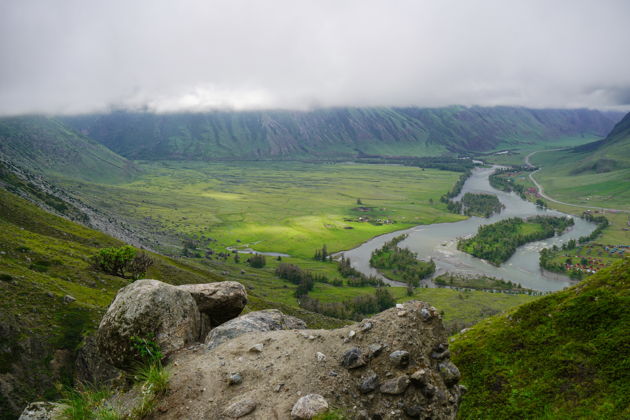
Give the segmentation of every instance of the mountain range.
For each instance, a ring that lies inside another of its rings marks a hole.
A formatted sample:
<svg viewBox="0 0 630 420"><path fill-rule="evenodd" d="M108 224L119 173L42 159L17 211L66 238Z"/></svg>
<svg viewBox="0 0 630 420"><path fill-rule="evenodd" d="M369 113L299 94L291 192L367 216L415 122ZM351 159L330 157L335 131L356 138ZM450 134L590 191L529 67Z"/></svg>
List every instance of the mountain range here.
<svg viewBox="0 0 630 420"><path fill-rule="evenodd" d="M597 139L605 136L622 116L620 113L581 109L575 110L540 110L512 107L472 107L454 106L443 108L340 108L307 111L277 111L217 112L190 114L163 114L116 112L102 115L92 115L60 118L63 123L84 135L96 140L122 156L130 159L149 160L180 159L184 160L277 159L305 158L316 159L343 159L363 154L398 156L432 156L454 153L482 152L569 137L583 137Z"/></svg>

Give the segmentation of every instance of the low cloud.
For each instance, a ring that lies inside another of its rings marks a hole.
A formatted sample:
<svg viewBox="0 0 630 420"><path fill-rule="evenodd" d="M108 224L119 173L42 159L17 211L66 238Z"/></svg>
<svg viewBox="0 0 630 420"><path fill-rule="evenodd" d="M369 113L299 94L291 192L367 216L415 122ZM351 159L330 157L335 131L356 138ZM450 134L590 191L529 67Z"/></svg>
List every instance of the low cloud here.
<svg viewBox="0 0 630 420"><path fill-rule="evenodd" d="M237 0L193 1L152 0L91 2L79 0L4 0L0 6L0 114L97 112L123 108L163 112L274 108L301 109L336 106L389 106L518 105L532 107L583 107L628 109L630 101L630 55L626 54L630 35L630 2L622 0L563 0L399 1L272 0L264 2Z"/></svg>

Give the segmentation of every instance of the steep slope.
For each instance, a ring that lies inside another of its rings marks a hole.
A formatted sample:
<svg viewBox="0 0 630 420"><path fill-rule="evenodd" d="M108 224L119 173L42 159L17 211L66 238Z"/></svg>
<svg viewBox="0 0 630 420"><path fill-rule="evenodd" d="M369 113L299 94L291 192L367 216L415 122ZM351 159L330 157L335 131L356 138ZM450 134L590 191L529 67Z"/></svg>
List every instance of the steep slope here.
<svg viewBox="0 0 630 420"><path fill-rule="evenodd" d="M63 125L60 121L51 118L39 116L0 118L0 157L16 165L28 170L49 175L58 175L96 182L110 182L126 179L137 171L130 162L95 141L88 138Z"/></svg>
<svg viewBox="0 0 630 420"><path fill-rule="evenodd" d="M522 108L500 107L489 108L456 106L436 109L408 108L346 108L324 109L304 112L295 111L212 112L200 114L160 114L119 112L103 115L64 117L62 121L126 157L133 159L190 159L194 160L276 158L345 158L359 154L406 155L438 155L448 152L488 151L500 147L513 147L519 144L569 137L598 137L606 134L621 115L591 110L534 110Z"/></svg>
<svg viewBox="0 0 630 420"><path fill-rule="evenodd" d="M127 284L128 280L93 271L89 266L88 259L101 247L122 245L122 243L108 236L45 212L19 197L0 189L0 314L0 418L13 418L31 399L53 398L57 395L56 382L68 384L72 382L75 356L84 336L96 327L104 311L119 288ZM154 278L165 278L172 283L195 283L220 280L219 276L190 267L166 258L154 255L156 262L147 275ZM76 299L64 298L67 294Z"/></svg>
<svg viewBox="0 0 630 420"><path fill-rule="evenodd" d="M59 398L59 384L70 385L77 373L81 378L90 378L91 372L76 361L78 353L85 344L83 339L96 329L100 319L119 289L131 281L92 270L89 260L100 248L124 244L107 235L46 212L14 194L0 188L0 324L0 419L15 419L29 401ZM155 262L146 274L147 278L159 279L172 284L206 283L225 280L224 276L216 274L218 269L211 271L188 262L151 254ZM280 308L285 312L305 319L310 325L332 327L346 323L268 300L253 290L249 294L249 310ZM30 184L34 194L55 204L54 198ZM258 283L253 277L247 284Z"/></svg>
<svg viewBox="0 0 630 420"><path fill-rule="evenodd" d="M587 144L571 149L536 154L532 159L533 163L542 167L541 171L534 176L543 185L547 194L556 199L567 202L581 205L630 210L630 113L621 120L603 140Z"/></svg>
<svg viewBox="0 0 630 420"><path fill-rule="evenodd" d="M574 153L583 155L583 159L578 166L571 172L578 174L585 172L590 172L601 173L630 167L630 113L628 113L612 130L605 139L573 149Z"/></svg>
<svg viewBox="0 0 630 420"><path fill-rule="evenodd" d="M626 418L630 417L630 259L626 259L566 290L549 295L482 322L457 337L451 347L454 361L462 372L462 380L469 390L463 401L459 414L460 419L569 418L600 419Z"/></svg>

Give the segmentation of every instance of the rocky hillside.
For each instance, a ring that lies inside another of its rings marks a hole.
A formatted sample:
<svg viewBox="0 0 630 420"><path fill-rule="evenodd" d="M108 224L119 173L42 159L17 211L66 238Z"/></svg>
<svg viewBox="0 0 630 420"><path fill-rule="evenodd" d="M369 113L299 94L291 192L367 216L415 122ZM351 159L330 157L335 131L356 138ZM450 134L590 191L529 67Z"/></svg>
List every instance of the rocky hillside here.
<svg viewBox="0 0 630 420"><path fill-rule="evenodd" d="M558 292L484 321L459 335L451 346L454 361L462 371L462 380L470 390L464 399L460 411L459 419L493 418L497 419L533 418L584 419L613 419L630 418L630 259L626 259L564 291Z"/></svg>
<svg viewBox="0 0 630 420"><path fill-rule="evenodd" d="M346 108L324 109L305 112L295 111L214 112L198 114L182 114L118 113L62 118L64 123L107 146L112 150L130 159L193 159L320 158L345 158L361 154L434 156L447 152L487 151L502 147L508 148L520 143L542 142L565 137L605 136L622 115L589 110L536 110L521 108L500 107L488 108L459 106L433 109L417 108Z"/></svg>
<svg viewBox="0 0 630 420"><path fill-rule="evenodd" d="M77 377L91 380L91 367L80 357L82 348L90 349L93 345L83 339L95 331L101 318L119 289L128 284L130 280L102 273L90 267L89 258L103 247L120 246L124 243L107 235L46 212L14 194L0 189L0 325L0 419L15 419L30 400L59 398L58 384L71 385ZM212 282L224 279L223 275L184 262L152 254L155 262L146 275L175 284ZM294 308L283 309L300 316L316 325L338 325L344 323ZM249 298L251 310L277 306L256 295L255 290ZM40 190L35 191L52 204L60 204ZM29 183L14 181L14 186L26 188Z"/></svg>
<svg viewBox="0 0 630 420"><path fill-rule="evenodd" d="M247 301L245 289L237 283L228 282L211 285L172 286L155 280L139 280L121 290L101 321L97 334L98 351L94 358L100 358L125 372L133 372L134 361L143 360L134 343L134 337L152 337L167 357L170 379L165 390L158 395L153 392L150 419L227 419L236 418L263 419L309 419L326 414L336 419L396 419L409 418L454 419L465 388L459 385L460 372L452 362L441 318L436 309L422 302L411 301L356 324L334 330L307 330L304 322L275 310L259 311L236 317ZM152 391L142 384L95 404L95 408L107 406L111 415L133 415ZM41 405L31 405L25 412L23 419L32 418ZM209 323L204 329L204 317Z"/></svg>

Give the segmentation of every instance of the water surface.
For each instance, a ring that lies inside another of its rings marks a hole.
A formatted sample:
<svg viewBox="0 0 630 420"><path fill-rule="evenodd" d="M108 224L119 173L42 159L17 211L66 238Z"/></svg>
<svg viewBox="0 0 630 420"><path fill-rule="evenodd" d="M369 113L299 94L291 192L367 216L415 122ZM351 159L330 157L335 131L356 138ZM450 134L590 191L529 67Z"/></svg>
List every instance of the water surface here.
<svg viewBox="0 0 630 420"><path fill-rule="evenodd" d="M460 251L456 247L458 238L474 235L479 226L492 223L511 217L526 217L538 215L563 216L573 217L554 210L545 210L537 208L533 203L523 200L516 194L496 190L490 186L488 177L496 168L494 168L476 168L464 185L461 194L454 199L458 200L467 192L496 194L505 207L502 212L487 219L478 217L472 217L460 222L423 225L373 238L355 249L343 252L346 258L350 258L354 267L364 273L381 276L369 263L371 253L396 236L406 233L410 236L398 245L407 248L417 253L420 259L427 260L432 257L436 264L436 275L447 272L471 275L487 275L518 283L527 288L544 291L553 291L558 290L575 283L566 276L549 272L539 267L539 250L556 245L560 246L570 240L588 235L596 228L595 224L583 220L579 218L574 218L575 225L561 235L544 240L530 243L518 248L514 255L499 267ZM426 284L434 286L429 279ZM387 281L397 285L402 283Z"/></svg>

